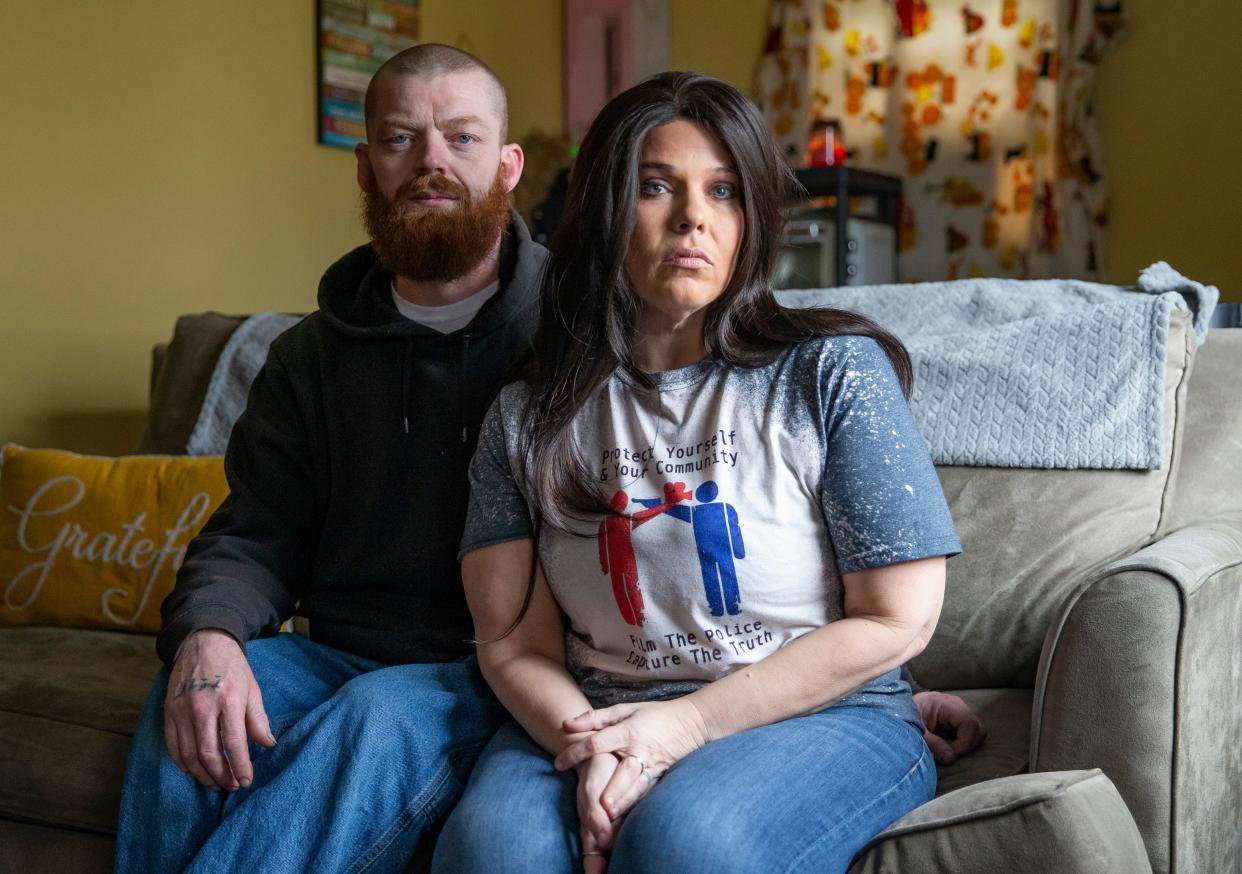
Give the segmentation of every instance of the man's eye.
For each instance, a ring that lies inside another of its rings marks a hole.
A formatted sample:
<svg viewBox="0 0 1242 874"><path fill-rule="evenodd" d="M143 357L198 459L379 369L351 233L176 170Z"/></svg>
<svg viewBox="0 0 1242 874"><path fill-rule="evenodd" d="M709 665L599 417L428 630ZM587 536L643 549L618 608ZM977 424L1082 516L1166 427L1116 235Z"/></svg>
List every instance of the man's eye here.
<svg viewBox="0 0 1242 874"><path fill-rule="evenodd" d="M397 134L390 136L386 141L391 144L398 145L404 144L410 141L410 136L405 134Z"/></svg>
<svg viewBox="0 0 1242 874"><path fill-rule="evenodd" d="M468 134L457 134L452 139L453 142L460 145L467 145L477 141L475 136Z"/></svg>

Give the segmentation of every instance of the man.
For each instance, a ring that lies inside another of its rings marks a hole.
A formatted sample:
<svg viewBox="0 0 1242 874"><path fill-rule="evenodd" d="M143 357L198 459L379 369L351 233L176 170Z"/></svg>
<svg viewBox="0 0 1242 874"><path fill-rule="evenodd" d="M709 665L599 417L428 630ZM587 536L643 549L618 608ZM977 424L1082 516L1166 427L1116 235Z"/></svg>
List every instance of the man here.
<svg viewBox="0 0 1242 874"><path fill-rule="evenodd" d="M456 554L464 523L469 462L483 415L533 331L535 286L545 255L507 204L524 166L521 148L508 142L505 92L492 70L449 46L421 45L396 55L374 76L366 96L367 144L356 147L357 173L372 243L348 254L328 270L318 292L320 309L275 341L225 455L231 494L192 545L164 610L158 653L172 668L160 676L135 734L118 828L118 871L326 871L403 869L425 827L445 815L461 789L474 758L504 715L477 672ZM295 612L308 622L308 636L274 633Z"/></svg>
<svg viewBox="0 0 1242 874"><path fill-rule="evenodd" d="M533 331L535 286L545 254L507 202L522 172L523 154L507 137L506 95L494 73L477 59L447 46L421 45L394 56L372 79L366 101L368 142L355 150L371 243L346 255L326 272L319 291L320 309L275 341L230 441L225 463L232 493L192 545L163 611L158 651L170 668L159 676L134 735L119 824L117 871L401 871L426 829L448 814L478 753L505 715L477 673L456 554L464 523L468 466L483 416ZM296 613L308 634L275 634L279 625Z"/></svg>

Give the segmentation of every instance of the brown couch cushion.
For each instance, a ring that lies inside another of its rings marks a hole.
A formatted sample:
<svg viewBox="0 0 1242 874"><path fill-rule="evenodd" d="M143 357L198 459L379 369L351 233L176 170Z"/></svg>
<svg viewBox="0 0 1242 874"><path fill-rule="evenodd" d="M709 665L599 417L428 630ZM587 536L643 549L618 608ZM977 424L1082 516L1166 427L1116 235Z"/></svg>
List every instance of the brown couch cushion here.
<svg viewBox="0 0 1242 874"><path fill-rule="evenodd" d="M949 562L945 603L937 630L929 646L910 667L925 688L1033 687L1045 631L1064 599L1083 579L1112 560L1130 554L1150 542L1160 527L1166 494L1180 458L1180 436L1194 340L1187 313L1175 312L1170 324L1164 405L1164 465L1153 471L1012 469L948 466L937 468L964 550Z"/></svg>
<svg viewBox="0 0 1242 874"><path fill-rule="evenodd" d="M116 842L111 837L84 832L49 828L23 823L0 820L0 874L66 874L112 874Z"/></svg>
<svg viewBox="0 0 1242 874"><path fill-rule="evenodd" d="M0 817L112 834L115 830L122 781L130 740L138 715L160 666L151 636L112 632L43 628L0 628L0 750Z"/></svg>
<svg viewBox="0 0 1242 874"><path fill-rule="evenodd" d="M136 451L140 453L169 454L184 454L217 360L226 343L245 317L210 312L180 317L177 321L173 338L159 363L159 372L155 375L147 426Z"/></svg>

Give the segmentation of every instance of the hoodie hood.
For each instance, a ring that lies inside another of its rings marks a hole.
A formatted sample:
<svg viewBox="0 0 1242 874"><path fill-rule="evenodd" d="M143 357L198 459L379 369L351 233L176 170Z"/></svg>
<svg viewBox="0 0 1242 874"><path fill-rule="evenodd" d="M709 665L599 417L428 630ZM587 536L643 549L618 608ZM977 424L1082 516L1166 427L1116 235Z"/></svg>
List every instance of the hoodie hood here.
<svg viewBox="0 0 1242 874"><path fill-rule="evenodd" d="M402 317L391 300L392 272L379 263L369 243L350 251L327 269L320 283L318 294L319 308L325 321L336 330L353 338L442 337L438 332ZM480 336L493 332L523 313L529 313L531 303L537 294L539 279L547 254L545 249L533 241L522 218L511 208L510 222L502 237L500 254L499 289L484 305L464 331Z"/></svg>

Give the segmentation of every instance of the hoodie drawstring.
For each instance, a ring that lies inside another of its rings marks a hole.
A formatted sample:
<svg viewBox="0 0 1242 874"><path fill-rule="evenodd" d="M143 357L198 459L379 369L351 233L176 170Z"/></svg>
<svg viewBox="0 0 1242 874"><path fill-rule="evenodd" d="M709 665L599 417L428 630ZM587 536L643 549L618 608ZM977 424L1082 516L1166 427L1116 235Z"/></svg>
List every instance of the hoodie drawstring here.
<svg viewBox="0 0 1242 874"><path fill-rule="evenodd" d="M404 431L407 436L410 432L409 419L409 395L413 361L413 340L409 339L406 344L405 349L403 366L401 407Z"/></svg>
<svg viewBox="0 0 1242 874"><path fill-rule="evenodd" d="M459 394L459 420L461 424L461 437L463 445L468 443L466 399L467 394L466 383L466 376L467 362L470 339L469 334L463 334L460 347L460 358L458 378Z"/></svg>

